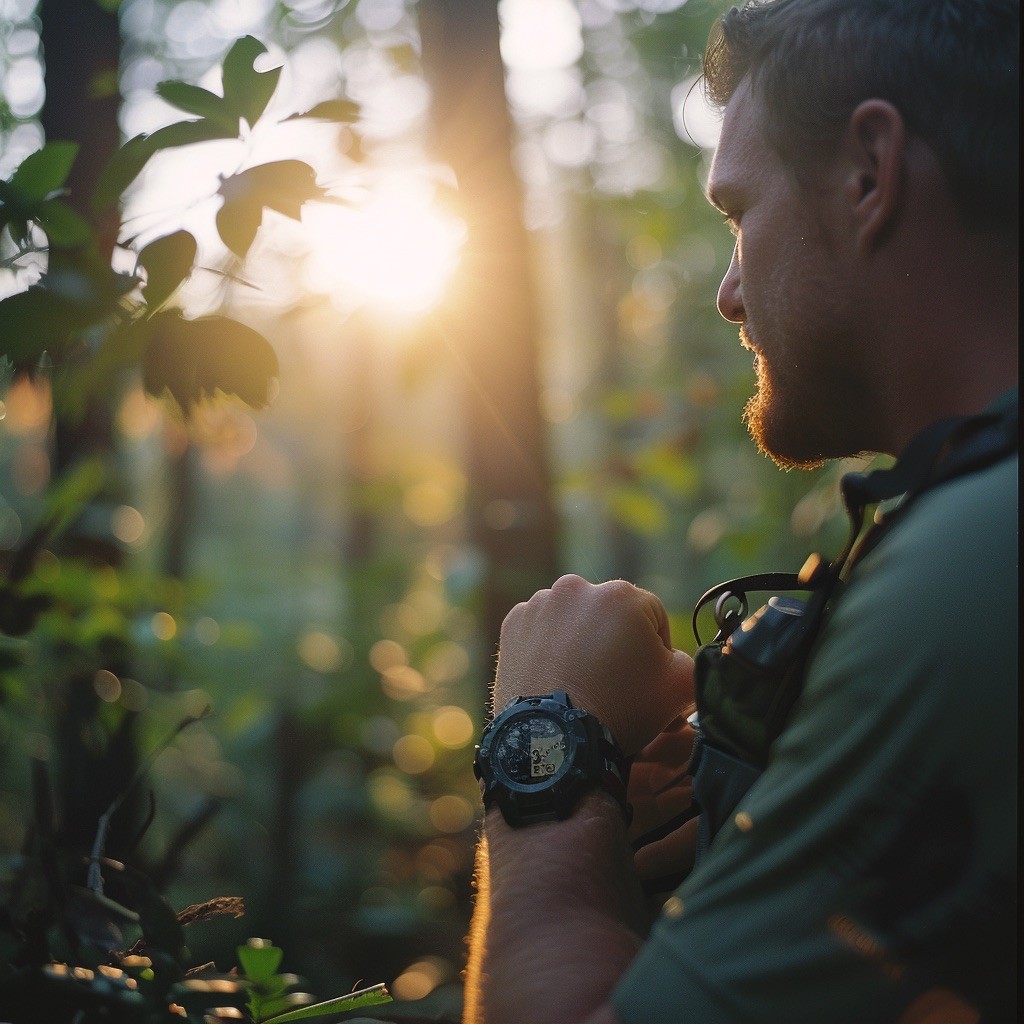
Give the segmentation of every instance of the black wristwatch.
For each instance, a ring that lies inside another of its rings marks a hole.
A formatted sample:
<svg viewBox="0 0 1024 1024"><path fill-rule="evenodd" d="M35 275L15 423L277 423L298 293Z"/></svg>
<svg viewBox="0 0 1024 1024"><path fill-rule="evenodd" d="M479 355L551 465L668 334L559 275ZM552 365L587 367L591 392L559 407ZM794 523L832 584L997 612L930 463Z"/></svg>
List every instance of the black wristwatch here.
<svg viewBox="0 0 1024 1024"><path fill-rule="evenodd" d="M629 763L605 726L587 711L574 707L564 690L545 695L513 698L484 730L474 759L474 773L480 782L485 809L496 803L510 826L517 827L568 818L585 792L600 786L616 797L629 823L632 813L626 799Z"/></svg>

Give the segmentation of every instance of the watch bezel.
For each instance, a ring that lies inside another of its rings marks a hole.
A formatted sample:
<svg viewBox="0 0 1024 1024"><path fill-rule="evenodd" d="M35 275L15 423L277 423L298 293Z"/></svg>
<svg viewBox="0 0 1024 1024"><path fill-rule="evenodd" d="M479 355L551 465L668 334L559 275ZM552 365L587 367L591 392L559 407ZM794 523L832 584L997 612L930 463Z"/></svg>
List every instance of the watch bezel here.
<svg viewBox="0 0 1024 1024"><path fill-rule="evenodd" d="M583 793L599 784L604 761L597 744L597 720L587 712L549 696L536 697L517 697L485 728L474 762L474 773L481 783L484 808L497 804L507 822L515 827L547 821L563 820L571 814ZM569 741L563 766L556 775L535 784L517 783L498 767L493 756L497 739L504 733L506 726L524 718L532 718L539 715L554 719L564 730Z"/></svg>

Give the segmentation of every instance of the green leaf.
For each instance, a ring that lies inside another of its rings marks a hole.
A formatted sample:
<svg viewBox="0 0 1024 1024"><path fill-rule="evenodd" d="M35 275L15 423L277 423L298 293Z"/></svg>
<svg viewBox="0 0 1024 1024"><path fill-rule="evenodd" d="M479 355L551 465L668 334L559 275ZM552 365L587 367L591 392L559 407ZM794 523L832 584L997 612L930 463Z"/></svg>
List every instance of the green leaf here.
<svg viewBox="0 0 1024 1024"><path fill-rule="evenodd" d="M278 371L277 357L269 343L253 329L230 319L214 316L186 321L176 312L157 313L149 322L150 340L143 358L143 383L149 393L160 396L166 389L185 411L218 392L236 395L249 406L260 407L268 404L270 384Z"/></svg>
<svg viewBox="0 0 1024 1024"><path fill-rule="evenodd" d="M258 73L253 66L258 57L268 52L264 44L250 34L233 43L223 62L223 93L228 109L246 120L250 126L254 125L265 109L276 88L281 72L281 67Z"/></svg>
<svg viewBox="0 0 1024 1024"><path fill-rule="evenodd" d="M179 122L159 129L148 135L142 134L127 141L114 155L101 172L91 199L92 208L98 212L115 205L123 192L140 173L149 159L159 150L237 137L237 132L207 118L199 120Z"/></svg>
<svg viewBox="0 0 1024 1024"><path fill-rule="evenodd" d="M77 143L56 141L48 143L41 149L29 155L16 169L9 182L10 188L31 204L44 199L51 193L63 187L70 172L79 148Z"/></svg>
<svg viewBox="0 0 1024 1024"><path fill-rule="evenodd" d="M139 254L138 263L146 272L146 283L143 287L142 294L150 309L154 311L172 295L192 270L197 250L196 239L188 231L180 230L157 239L145 246Z"/></svg>
<svg viewBox="0 0 1024 1024"><path fill-rule="evenodd" d="M238 116L232 113L224 99L206 89L180 81L172 80L159 83L156 88L156 93L169 103L186 112L196 114L218 123L233 134L237 134L239 128Z"/></svg>
<svg viewBox="0 0 1024 1024"><path fill-rule="evenodd" d="M260 1019L265 1020L269 1018L296 1008L309 1005L313 1002L314 998L311 994L302 992L259 997L256 1002Z"/></svg>
<svg viewBox="0 0 1024 1024"><path fill-rule="evenodd" d="M250 247L261 222L264 207L268 207L295 219L299 218L301 205L307 200L324 198L324 190L316 184L315 173L308 164L295 160L284 160L259 165L224 179L218 191L224 197L224 203L216 217L217 230L225 244L240 257L244 257Z"/></svg>
<svg viewBox="0 0 1024 1024"><path fill-rule="evenodd" d="M237 947L237 956L244 973L249 980L256 982L266 982L273 977L282 960L283 950L267 942L267 940L251 939L244 945Z"/></svg>
<svg viewBox="0 0 1024 1024"><path fill-rule="evenodd" d="M378 984L351 993L347 995L296 1009L269 1019L265 1024L281 1024L344 1012L365 1007L384 1004L393 1001L384 984Z"/></svg>
<svg viewBox="0 0 1024 1024"><path fill-rule="evenodd" d="M60 199L51 199L43 202L35 218L44 230L51 247L73 248L86 244L92 237L92 230L88 222Z"/></svg>
<svg viewBox="0 0 1024 1024"><path fill-rule="evenodd" d="M360 113L360 106L352 101L340 98L324 101L305 111L294 113L283 120L290 121L300 119L316 119L350 123L358 120Z"/></svg>

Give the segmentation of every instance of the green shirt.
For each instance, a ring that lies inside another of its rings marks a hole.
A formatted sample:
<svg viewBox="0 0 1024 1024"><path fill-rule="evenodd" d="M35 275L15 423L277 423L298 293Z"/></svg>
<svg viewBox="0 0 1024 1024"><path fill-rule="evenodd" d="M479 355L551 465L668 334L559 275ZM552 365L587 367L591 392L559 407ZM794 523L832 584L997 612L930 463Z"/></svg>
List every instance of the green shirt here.
<svg viewBox="0 0 1024 1024"><path fill-rule="evenodd" d="M668 902L647 943L612 995L615 1010L625 1024L693 1021L880 1024L931 1007L936 1021L971 1020L969 1006L982 1009L985 1021L1015 1019L1017 826L1017 457L926 491L855 568L821 636L791 721L773 748L769 767L742 800L703 861Z"/></svg>

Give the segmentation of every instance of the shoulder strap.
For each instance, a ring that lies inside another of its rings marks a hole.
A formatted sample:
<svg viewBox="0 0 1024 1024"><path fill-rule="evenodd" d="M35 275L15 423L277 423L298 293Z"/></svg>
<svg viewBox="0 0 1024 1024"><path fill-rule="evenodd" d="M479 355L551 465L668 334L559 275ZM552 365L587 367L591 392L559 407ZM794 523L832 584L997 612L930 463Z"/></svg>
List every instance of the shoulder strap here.
<svg viewBox="0 0 1024 1024"><path fill-rule="evenodd" d="M850 524L850 532L844 549L832 564L837 576L852 565L851 557L862 529L866 508L881 501L903 496L900 506L868 532L852 561L858 559L878 541L885 530L924 492L951 479L987 468L1014 453L1019 447L1019 426L1018 401L1016 395L1004 409L969 417L943 419L933 424L916 436L891 468L867 473L851 473L844 475L840 482L840 489Z"/></svg>

